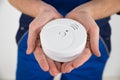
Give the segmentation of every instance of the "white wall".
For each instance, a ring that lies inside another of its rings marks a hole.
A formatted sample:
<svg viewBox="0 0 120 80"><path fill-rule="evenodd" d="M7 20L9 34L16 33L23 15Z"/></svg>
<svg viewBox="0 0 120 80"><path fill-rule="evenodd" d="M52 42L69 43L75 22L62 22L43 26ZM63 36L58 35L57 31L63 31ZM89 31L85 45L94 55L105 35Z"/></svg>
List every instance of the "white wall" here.
<svg viewBox="0 0 120 80"><path fill-rule="evenodd" d="M14 78L15 74L17 55L17 49L15 41L15 34L17 30L18 26L18 20L20 13L17 11L12 7L8 4L6 0L0 0L0 78Z"/></svg>
<svg viewBox="0 0 120 80"><path fill-rule="evenodd" d="M0 0L0 29L1 27L0 32L0 79L4 78L7 79L14 79L15 77L16 62L17 58L17 47L15 41L15 36L18 26L18 21L20 14L20 12L19 12L12 7L11 6L7 1L8 0ZM113 47L110 59L108 61L104 74L104 76L113 76L120 77L120 62L119 64L120 59L119 56L120 58L120 42L119 44L120 38L120 30L119 32L120 28L120 16L115 15L113 16L112 17L112 21L111 19L110 23L112 26L112 47Z"/></svg>
<svg viewBox="0 0 120 80"><path fill-rule="evenodd" d="M120 30L119 32L120 28L120 16L116 15L113 15L111 20L110 23L112 27L112 51L110 57L106 66L104 76L115 76L113 77L117 76L120 77Z"/></svg>

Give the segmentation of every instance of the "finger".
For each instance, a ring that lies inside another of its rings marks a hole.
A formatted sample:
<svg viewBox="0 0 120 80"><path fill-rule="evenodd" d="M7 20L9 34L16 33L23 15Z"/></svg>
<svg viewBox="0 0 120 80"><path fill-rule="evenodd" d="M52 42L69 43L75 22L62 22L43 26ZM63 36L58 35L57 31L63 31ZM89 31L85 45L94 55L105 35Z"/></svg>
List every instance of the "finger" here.
<svg viewBox="0 0 120 80"><path fill-rule="evenodd" d="M36 35L34 33L32 34L29 33L28 35L27 46L28 46L26 52L28 54L32 53L34 51L35 47Z"/></svg>
<svg viewBox="0 0 120 80"><path fill-rule="evenodd" d="M70 62L64 63L62 66L62 73L68 73L72 71L73 69L78 67L82 65L91 57L91 53L89 48L86 48L80 56L76 59Z"/></svg>
<svg viewBox="0 0 120 80"><path fill-rule="evenodd" d="M63 17L59 14L53 15L51 16L47 14L49 13L46 13L42 14L36 17L31 23L29 27L29 31L28 40L28 47L26 53L29 54L33 52L35 48L35 43L37 36L40 32L40 31L45 24L49 22L49 21L53 19ZM54 17L53 18L53 16L54 16Z"/></svg>
<svg viewBox="0 0 120 80"><path fill-rule="evenodd" d="M82 19L79 19L80 21L84 26L87 31L88 35L90 39L90 46L92 53L99 57L100 56L99 47L99 30L98 26L94 20L89 14L85 13L83 14L84 16L80 18Z"/></svg>
<svg viewBox="0 0 120 80"><path fill-rule="evenodd" d="M99 57L100 55L98 43L99 39L99 29L96 23L93 18L89 15L89 13L82 11L78 13L75 13L74 12L73 10L73 12L72 14L70 11L70 13L65 17L74 19L78 21L83 25L84 25L84 26L86 30L90 36L90 39L91 49L93 53L94 54ZM74 13L76 15L73 15L73 14Z"/></svg>
<svg viewBox="0 0 120 80"><path fill-rule="evenodd" d="M89 48L86 48L82 53L81 55L80 53L80 56L74 60L73 60L71 65L73 68L77 68L85 63L91 56L91 52Z"/></svg>
<svg viewBox="0 0 120 80"><path fill-rule="evenodd" d="M41 29L46 22L47 24L47 21L43 19L45 17L43 16L39 15L41 16L36 17L32 22L29 27L29 32L28 39L28 43L27 54L29 54L33 52L35 48L35 42L37 37L40 32ZM49 20L49 19L48 18L48 20Z"/></svg>
<svg viewBox="0 0 120 80"><path fill-rule="evenodd" d="M67 63L63 63L61 67L61 72L63 73L67 72L65 70L65 67Z"/></svg>
<svg viewBox="0 0 120 80"><path fill-rule="evenodd" d="M92 27L94 28L90 30L90 46L93 54L94 54L98 57L100 57L101 56L99 50L99 31L98 27Z"/></svg>
<svg viewBox="0 0 120 80"><path fill-rule="evenodd" d="M49 65L50 68L49 71L52 76L55 76L59 74L60 73L58 69L57 68L57 67L54 62L54 61L49 58L47 58Z"/></svg>
<svg viewBox="0 0 120 80"><path fill-rule="evenodd" d="M60 62L56 62L55 60L55 64L59 72L61 72L61 63Z"/></svg>
<svg viewBox="0 0 120 80"><path fill-rule="evenodd" d="M49 69L49 65L45 56L41 48L37 46L34 52L34 55L38 63L43 71L48 71Z"/></svg>
<svg viewBox="0 0 120 80"><path fill-rule="evenodd" d="M72 62L67 62L66 64L65 62L62 68L64 69L62 69L63 71L61 72L66 73L68 73L72 71L74 69L72 65Z"/></svg>

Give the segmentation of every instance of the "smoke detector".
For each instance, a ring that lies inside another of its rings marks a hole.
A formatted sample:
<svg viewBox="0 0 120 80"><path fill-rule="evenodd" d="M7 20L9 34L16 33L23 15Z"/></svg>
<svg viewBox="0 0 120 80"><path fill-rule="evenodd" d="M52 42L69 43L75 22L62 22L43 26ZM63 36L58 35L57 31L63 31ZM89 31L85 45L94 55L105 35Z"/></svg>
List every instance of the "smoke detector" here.
<svg viewBox="0 0 120 80"><path fill-rule="evenodd" d="M60 18L62 19L56 19L49 22L45 25L41 31L40 35L41 43L43 50L46 56L56 61L61 62L67 62L73 60L79 56L80 56L80 55L84 49L86 45L86 41L87 37L86 31L82 24L81 24L78 22L74 20L65 18Z"/></svg>

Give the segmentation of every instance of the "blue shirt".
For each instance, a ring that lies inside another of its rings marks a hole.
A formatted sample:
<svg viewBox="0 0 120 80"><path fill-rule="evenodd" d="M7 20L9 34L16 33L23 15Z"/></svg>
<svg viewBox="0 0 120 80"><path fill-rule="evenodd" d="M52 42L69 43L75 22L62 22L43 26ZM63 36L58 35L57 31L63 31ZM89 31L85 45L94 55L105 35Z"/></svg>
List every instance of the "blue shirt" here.
<svg viewBox="0 0 120 80"><path fill-rule="evenodd" d="M50 4L54 7L64 16L73 9L78 6L91 0L42 0L44 1L49 4Z"/></svg>

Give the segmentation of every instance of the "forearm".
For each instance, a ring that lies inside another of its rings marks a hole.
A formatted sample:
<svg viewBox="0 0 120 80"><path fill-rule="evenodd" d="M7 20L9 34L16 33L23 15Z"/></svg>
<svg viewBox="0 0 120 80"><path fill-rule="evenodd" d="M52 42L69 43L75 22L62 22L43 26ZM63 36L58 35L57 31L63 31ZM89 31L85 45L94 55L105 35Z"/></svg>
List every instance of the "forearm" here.
<svg viewBox="0 0 120 80"><path fill-rule="evenodd" d="M43 8L44 10L46 6L50 6L40 0L9 0L10 3L16 8L23 13L24 13L33 17L35 17L43 11Z"/></svg>
<svg viewBox="0 0 120 80"><path fill-rule="evenodd" d="M120 0L93 0L89 2L78 7L81 9L79 9L81 13L82 12L86 12L92 16L95 20L98 19L100 19L111 15L120 11Z"/></svg>

